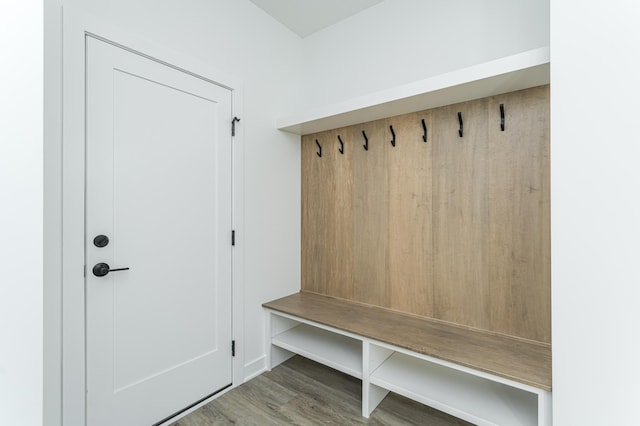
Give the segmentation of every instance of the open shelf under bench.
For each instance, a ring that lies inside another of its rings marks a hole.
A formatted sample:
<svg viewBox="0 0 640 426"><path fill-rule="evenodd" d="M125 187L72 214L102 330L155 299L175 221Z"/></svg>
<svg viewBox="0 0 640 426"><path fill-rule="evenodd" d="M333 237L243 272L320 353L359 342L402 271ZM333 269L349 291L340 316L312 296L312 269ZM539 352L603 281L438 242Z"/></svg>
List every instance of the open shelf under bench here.
<svg viewBox="0 0 640 426"><path fill-rule="evenodd" d="M362 379L362 345L361 341L305 324L301 324L272 337L271 344L298 354L360 379Z"/></svg>
<svg viewBox="0 0 640 426"><path fill-rule="evenodd" d="M264 304L267 313L268 367L271 368L294 354L299 354L363 380L363 415L367 417L390 390L479 425L551 425L551 350L550 345L464 327L456 325L311 293L302 292Z"/></svg>
<svg viewBox="0 0 640 426"><path fill-rule="evenodd" d="M537 394L513 388L508 389L503 384L494 382L488 379L467 374L458 370L427 362L419 358L396 352L377 369L371 373L371 383L451 414L477 423L486 422L499 425L537 425Z"/></svg>

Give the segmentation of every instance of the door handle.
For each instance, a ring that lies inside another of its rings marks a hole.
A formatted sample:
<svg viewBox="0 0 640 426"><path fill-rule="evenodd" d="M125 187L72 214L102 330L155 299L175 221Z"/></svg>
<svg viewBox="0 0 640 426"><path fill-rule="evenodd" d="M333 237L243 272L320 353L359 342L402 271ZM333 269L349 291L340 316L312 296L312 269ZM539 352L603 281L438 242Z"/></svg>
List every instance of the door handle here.
<svg viewBox="0 0 640 426"><path fill-rule="evenodd" d="M129 270L131 268L127 267L123 268L110 269L110 266L106 263L97 263L93 268L93 274L98 277L101 277L106 275L110 272Z"/></svg>

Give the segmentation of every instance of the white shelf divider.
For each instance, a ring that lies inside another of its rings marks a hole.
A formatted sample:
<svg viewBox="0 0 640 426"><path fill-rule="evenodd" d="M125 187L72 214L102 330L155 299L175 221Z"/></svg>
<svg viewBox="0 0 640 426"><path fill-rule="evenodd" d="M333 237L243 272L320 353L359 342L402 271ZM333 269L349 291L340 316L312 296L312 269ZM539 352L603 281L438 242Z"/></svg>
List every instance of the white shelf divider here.
<svg viewBox="0 0 640 426"><path fill-rule="evenodd" d="M359 379L363 379L362 366L362 342L358 340L339 334L304 324L300 324L296 327L272 337L271 343L286 350L293 352Z"/></svg>
<svg viewBox="0 0 640 426"><path fill-rule="evenodd" d="M324 106L294 114L276 121L276 127L281 130L301 135L309 134L389 117L438 107L548 84L550 80L550 47L542 47L425 79L330 105Z"/></svg>
<svg viewBox="0 0 640 426"><path fill-rule="evenodd" d="M538 426L538 394L529 392L449 368L418 358L396 352L371 374L370 380L372 384L402 395L478 425L490 426L510 425Z"/></svg>

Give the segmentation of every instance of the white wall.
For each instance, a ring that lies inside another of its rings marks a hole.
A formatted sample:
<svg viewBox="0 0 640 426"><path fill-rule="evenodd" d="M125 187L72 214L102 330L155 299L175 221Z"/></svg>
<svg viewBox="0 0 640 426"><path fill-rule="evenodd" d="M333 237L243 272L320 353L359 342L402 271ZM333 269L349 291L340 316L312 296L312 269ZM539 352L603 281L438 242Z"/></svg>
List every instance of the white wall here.
<svg viewBox="0 0 640 426"><path fill-rule="evenodd" d="M453 2L449 0L387 0L337 24L305 38L304 67L307 106L316 106L331 103L421 79L532 49L549 45L549 0L461 0Z"/></svg>
<svg viewBox="0 0 640 426"><path fill-rule="evenodd" d="M638 404L640 397L640 143L637 126L640 109L637 44L640 39L640 6L637 2L616 0L596 5L574 0L553 0L551 10L552 79L551 83L552 281L554 417L556 426L570 425L593 426L638 424Z"/></svg>
<svg viewBox="0 0 640 426"><path fill-rule="evenodd" d="M264 367L264 332L261 303L299 290L300 262L300 150L298 137L277 131L273 123L283 111L299 103L301 75L299 58L302 46L301 40L247 0L191 0L187 1L125 0L63 0L64 6L94 16L129 33L193 58L242 81L244 94L244 113L239 124L243 128L245 147L245 228L237 230L238 243L236 249L245 251L244 295L245 331L244 361L246 365L245 375L250 375Z"/></svg>
<svg viewBox="0 0 640 426"><path fill-rule="evenodd" d="M43 123L43 6L40 0L4 0L0 5L0 54L3 64L0 70L0 424L34 426L42 423L42 328L43 176L42 137Z"/></svg>

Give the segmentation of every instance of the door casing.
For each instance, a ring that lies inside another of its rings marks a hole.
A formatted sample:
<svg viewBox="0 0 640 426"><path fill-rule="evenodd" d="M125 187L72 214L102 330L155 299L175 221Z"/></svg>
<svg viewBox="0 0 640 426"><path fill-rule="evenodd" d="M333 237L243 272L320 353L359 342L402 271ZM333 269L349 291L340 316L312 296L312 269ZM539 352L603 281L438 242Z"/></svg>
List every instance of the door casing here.
<svg viewBox="0 0 640 426"><path fill-rule="evenodd" d="M50 294L61 294L60 299L43 301L50 316L61 318L60 327L49 330L49 344L61 350L60 374L48 374L52 382L47 388L60 388L62 411L60 419L45 419L45 424L86 424L85 398L85 335L84 266L85 142L85 38L89 35L225 87L232 90L232 115L242 117L242 82L206 63L141 38L109 23L66 6L63 10L63 122L62 141L54 151L61 154L56 164L61 179L55 183L61 206L62 263L61 274L44 278ZM232 257L232 334L236 344L236 352L233 361L233 388L244 381L243 297L244 275L243 213L244 209L244 148L243 125L236 125L236 132L232 142L232 227L237 231ZM182 415L184 415L209 401L205 400Z"/></svg>

